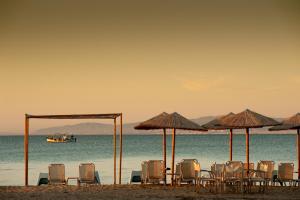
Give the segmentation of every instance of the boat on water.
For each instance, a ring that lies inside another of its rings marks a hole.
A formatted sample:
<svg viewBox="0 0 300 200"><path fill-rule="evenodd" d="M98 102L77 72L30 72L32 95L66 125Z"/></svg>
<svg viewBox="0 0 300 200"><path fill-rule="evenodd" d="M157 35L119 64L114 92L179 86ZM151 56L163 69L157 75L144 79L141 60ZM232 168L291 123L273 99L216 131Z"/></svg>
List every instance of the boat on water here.
<svg viewBox="0 0 300 200"><path fill-rule="evenodd" d="M75 135L59 134L55 134L57 135L49 136L47 138L47 142L52 143L61 143L76 142L77 139L73 136Z"/></svg>

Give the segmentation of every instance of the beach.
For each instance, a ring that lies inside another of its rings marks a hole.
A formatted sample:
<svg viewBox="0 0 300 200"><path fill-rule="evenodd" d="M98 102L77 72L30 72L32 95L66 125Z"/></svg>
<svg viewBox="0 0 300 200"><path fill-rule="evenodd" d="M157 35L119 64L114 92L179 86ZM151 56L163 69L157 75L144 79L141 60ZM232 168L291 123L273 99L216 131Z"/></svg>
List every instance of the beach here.
<svg viewBox="0 0 300 200"><path fill-rule="evenodd" d="M230 199L300 199L300 190L296 187L271 187L264 193L253 193L249 194L233 193L224 193L214 194L202 188L191 186L179 186L173 187L169 186L147 185L104 185L100 186L84 186L80 187L74 186L31 186L27 187L19 186L0 186L0 200L11 199L24 199L22 200L33 199L45 200L52 199L88 199L92 200L101 199L127 200L150 199L186 200L207 199L221 199L225 200Z"/></svg>

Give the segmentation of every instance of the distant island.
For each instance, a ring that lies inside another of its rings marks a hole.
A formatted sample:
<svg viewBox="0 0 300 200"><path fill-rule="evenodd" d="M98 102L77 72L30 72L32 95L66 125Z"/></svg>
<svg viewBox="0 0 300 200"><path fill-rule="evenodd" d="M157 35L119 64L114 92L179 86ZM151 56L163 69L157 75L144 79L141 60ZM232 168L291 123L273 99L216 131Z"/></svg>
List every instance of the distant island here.
<svg viewBox="0 0 300 200"><path fill-rule="evenodd" d="M113 131L113 124L95 123L87 122L89 123L81 123L73 125L70 125L51 127L37 130L32 133L35 135L47 135L57 133L71 133L77 135L111 135ZM143 133L148 134L160 134L162 130L151 130L147 131L135 130L134 127L135 126L141 122L137 122L135 123L129 123L123 124L123 134L130 135L134 135ZM196 119L192 119L192 120L200 125L202 125L210 121L216 117L214 116L204 116L206 117L201 117ZM275 132L269 132L267 128L264 128L260 129L256 129L254 133L272 133L273 134ZM199 132L178 130L177 133L180 134L198 134L200 133ZM215 134L222 133L226 133L226 131L210 131L209 133L217 133ZM239 133L244 133L244 131L242 130L237 130L234 132ZM204 134L208 133L207 132L202 132L199 134ZM282 119L281 118L277 118L277 120L281 121ZM289 133L289 131L285 131L285 133ZM117 132L119 127L120 126L117 126Z"/></svg>

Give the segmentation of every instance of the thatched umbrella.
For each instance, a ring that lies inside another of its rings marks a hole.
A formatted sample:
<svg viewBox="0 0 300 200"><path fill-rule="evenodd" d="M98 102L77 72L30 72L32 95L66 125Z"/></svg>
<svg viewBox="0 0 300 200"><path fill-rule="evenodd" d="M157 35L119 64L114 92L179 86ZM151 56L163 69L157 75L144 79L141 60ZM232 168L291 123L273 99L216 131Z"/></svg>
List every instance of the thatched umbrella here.
<svg viewBox="0 0 300 200"><path fill-rule="evenodd" d="M165 112L162 113L150 119L145 121L134 127L135 129L142 130L160 129L162 129L158 126L160 122L161 121L162 121L164 117L166 117L168 114ZM163 128L163 150L164 168L164 172L165 176L164 180L166 183L166 130L167 129Z"/></svg>
<svg viewBox="0 0 300 200"><path fill-rule="evenodd" d="M147 130L152 129L163 129L164 131L164 151L166 147L165 140L165 129L171 129L173 130L172 141L172 155L171 176L171 180L172 180L171 184L173 184L174 180L174 169L175 151L176 129L191 130L204 131L208 131L196 123L195 123L190 120L187 119L179 114L175 112L174 113L165 115L166 114L162 114L155 117L142 123L135 127L135 129L143 129ZM164 152L164 159L166 158ZM166 171L166 166L165 169Z"/></svg>
<svg viewBox="0 0 300 200"><path fill-rule="evenodd" d="M297 114L285 120L279 125L273 127L268 130L272 131L287 130L297 130L297 148L298 166L298 179L300 179L300 113L297 113Z"/></svg>
<svg viewBox="0 0 300 200"><path fill-rule="evenodd" d="M246 130L246 154L247 170L249 170L249 128L261 128L265 126L272 126L280 124L275 120L269 117L264 116L255 112L251 111L247 109L248 110L246 110L242 112L226 118L221 120L219 125L235 129L241 129L245 128Z"/></svg>
<svg viewBox="0 0 300 200"><path fill-rule="evenodd" d="M210 130L225 130L229 129L230 130L229 141L229 145L230 147L229 152L229 156L231 162L232 160L232 149L233 133L233 129L231 128L229 128L225 126L220 126L220 120L227 119L225 118L230 117L234 115L235 114L231 112L226 115L219 117L203 125L202 126L207 129Z"/></svg>

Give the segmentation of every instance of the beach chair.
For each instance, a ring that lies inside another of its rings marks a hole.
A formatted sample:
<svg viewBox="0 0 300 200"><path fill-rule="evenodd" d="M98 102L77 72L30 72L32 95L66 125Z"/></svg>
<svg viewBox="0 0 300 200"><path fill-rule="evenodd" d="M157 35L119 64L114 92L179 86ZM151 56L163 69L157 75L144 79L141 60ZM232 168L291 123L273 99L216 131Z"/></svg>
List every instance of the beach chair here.
<svg viewBox="0 0 300 200"><path fill-rule="evenodd" d="M65 165L63 164L50 164L48 167L48 183L52 185L55 184L66 184L65 173Z"/></svg>
<svg viewBox="0 0 300 200"><path fill-rule="evenodd" d="M289 186L292 186L295 181L293 178L294 168L294 164L292 163L279 163L278 166L278 173L277 177L278 181L279 182L285 186L286 186L286 183L289 183Z"/></svg>
<svg viewBox="0 0 300 200"><path fill-rule="evenodd" d="M142 178L142 183L147 183L158 184L162 181L164 181L164 162L161 160L148 160L150 161L146 161L142 162L142 173L141 180Z"/></svg>
<svg viewBox="0 0 300 200"><path fill-rule="evenodd" d="M217 192L219 187L222 186L223 179L223 175L225 164L221 164L213 163L215 164L211 165L211 169L210 171L206 170L200 170L199 182L200 186L202 186L209 189L209 191L212 191L213 187L215 190L215 192ZM222 191L222 188L221 189Z"/></svg>
<svg viewBox="0 0 300 200"><path fill-rule="evenodd" d="M159 184L161 182L159 181L164 181L164 162L161 160L149 160L147 163L147 181L150 183L155 183Z"/></svg>
<svg viewBox="0 0 300 200"><path fill-rule="evenodd" d="M272 182L273 178L273 174L275 163L274 161L259 161L257 167L256 177L262 177L264 178L266 182L266 186L267 186Z"/></svg>
<svg viewBox="0 0 300 200"><path fill-rule="evenodd" d="M247 171L247 163L243 163L244 172L242 173L244 173L243 176L245 178L254 177L254 173L250 173L254 170L254 163L249 163L249 171Z"/></svg>
<svg viewBox="0 0 300 200"><path fill-rule="evenodd" d="M275 165L274 161L259 161L257 165L257 169L255 170L250 170L250 173L248 178L249 180L249 186L250 186L249 190L251 191L251 186L256 186L258 183L259 185L259 191L265 191L266 187L268 186L270 182L273 182L273 177L274 165Z"/></svg>
<svg viewBox="0 0 300 200"><path fill-rule="evenodd" d="M142 183L141 182L142 171L137 171L133 170L131 173L130 184L138 183Z"/></svg>
<svg viewBox="0 0 300 200"><path fill-rule="evenodd" d="M100 180L99 175L97 171L95 171L95 165L92 163L81 163L79 166L79 174L78 183L79 185L84 184L100 184Z"/></svg>
<svg viewBox="0 0 300 200"><path fill-rule="evenodd" d="M179 164L179 176L177 176L176 182L180 185L181 183L194 184L196 185L197 183L200 171L200 166L199 162L195 159L183 159Z"/></svg>
<svg viewBox="0 0 300 200"><path fill-rule="evenodd" d="M243 184L244 178L243 180L244 170L244 166L242 162L240 161L227 161L224 167L224 175L223 182L225 191L227 187L231 188L236 191L243 191Z"/></svg>
<svg viewBox="0 0 300 200"><path fill-rule="evenodd" d="M141 173L141 184L147 183L147 161L143 161L141 164L141 170L142 168Z"/></svg>

